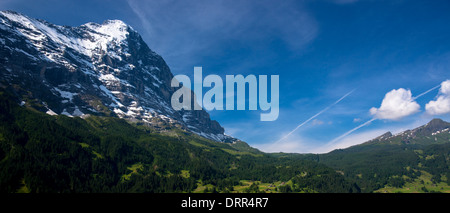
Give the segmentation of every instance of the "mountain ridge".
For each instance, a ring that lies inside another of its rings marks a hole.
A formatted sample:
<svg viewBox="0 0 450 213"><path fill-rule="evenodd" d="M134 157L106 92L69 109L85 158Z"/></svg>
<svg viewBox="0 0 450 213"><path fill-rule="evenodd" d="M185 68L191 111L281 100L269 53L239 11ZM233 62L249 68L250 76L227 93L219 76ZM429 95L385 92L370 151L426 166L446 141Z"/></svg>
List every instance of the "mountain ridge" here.
<svg viewBox="0 0 450 213"><path fill-rule="evenodd" d="M450 127L450 123L438 118L434 118L426 124L420 126L413 129L403 131L394 135L390 132L384 133L384 134L373 139L358 145L364 145L380 143L403 144L428 144L433 142L431 136L435 136L440 135L438 136L449 134ZM448 143L450 140L450 136L449 138Z"/></svg>

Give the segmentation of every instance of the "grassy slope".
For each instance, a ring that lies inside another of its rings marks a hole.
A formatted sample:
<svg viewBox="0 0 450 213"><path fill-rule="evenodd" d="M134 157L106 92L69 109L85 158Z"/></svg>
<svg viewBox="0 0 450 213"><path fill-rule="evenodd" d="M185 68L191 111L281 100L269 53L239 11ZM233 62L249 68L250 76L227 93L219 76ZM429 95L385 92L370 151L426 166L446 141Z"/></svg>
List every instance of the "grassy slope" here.
<svg viewBox="0 0 450 213"><path fill-rule="evenodd" d="M450 186L444 181L436 183L435 183L431 180L432 176L431 174L423 170L419 172L422 174L418 177L410 181L407 181L404 186L400 188L391 186L388 185L375 191L375 192L380 193L416 193L437 192L450 193ZM401 177L406 180L410 178L406 176Z"/></svg>

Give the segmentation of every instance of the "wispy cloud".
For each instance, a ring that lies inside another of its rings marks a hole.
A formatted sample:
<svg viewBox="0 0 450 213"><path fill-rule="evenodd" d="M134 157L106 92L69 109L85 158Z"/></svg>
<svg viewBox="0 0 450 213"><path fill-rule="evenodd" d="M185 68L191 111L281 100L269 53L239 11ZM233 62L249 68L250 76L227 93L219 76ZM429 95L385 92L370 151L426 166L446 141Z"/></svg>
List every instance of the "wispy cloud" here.
<svg viewBox="0 0 450 213"><path fill-rule="evenodd" d="M176 1L172 0L164 1L147 1L127 0L130 7L139 19L145 31L149 46L160 54L171 63L170 67L178 67L188 63L194 63L203 57L211 55L211 53L224 51L232 42L244 43L250 48L259 48L265 45L270 45L271 41L278 39L285 42L288 46L294 49L302 48L306 44L310 42L316 37L318 30L318 25L315 20L308 12L300 1L289 1L278 2L265 0L261 1L236 1L220 0Z"/></svg>
<svg viewBox="0 0 450 213"><path fill-rule="evenodd" d="M324 121L316 119L315 118L312 122L312 125L316 126L314 125L320 125L324 124Z"/></svg>
<svg viewBox="0 0 450 213"><path fill-rule="evenodd" d="M353 121L355 123L361 122L363 120L360 118L354 118Z"/></svg>

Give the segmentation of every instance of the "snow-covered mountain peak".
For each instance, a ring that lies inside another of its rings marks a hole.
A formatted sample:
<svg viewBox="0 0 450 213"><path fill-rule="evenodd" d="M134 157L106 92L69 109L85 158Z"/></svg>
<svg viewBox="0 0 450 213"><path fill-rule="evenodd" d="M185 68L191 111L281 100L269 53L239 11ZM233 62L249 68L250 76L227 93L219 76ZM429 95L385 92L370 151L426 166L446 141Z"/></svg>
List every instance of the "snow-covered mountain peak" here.
<svg viewBox="0 0 450 213"><path fill-rule="evenodd" d="M104 22L103 23L103 24L92 23L92 22L82 25L98 33L107 37L111 40L115 39L121 41L126 39L129 34L129 30L134 30L128 25L120 20L108 20Z"/></svg>
<svg viewBox="0 0 450 213"><path fill-rule="evenodd" d="M224 130L218 122L211 120L208 113L204 110L190 111L175 111L171 106L171 96L176 89L170 86L173 75L162 57L151 50L136 31L121 20L107 20L101 24L89 23L76 27L60 26L41 20L36 19L11 11L0 11L0 85L8 85L23 101L28 102L23 98L40 102L37 106L43 111L53 115L60 114L71 116L82 116L88 114L115 116L163 129L169 126L175 126L189 130L204 137L219 141L229 140L231 138L224 135Z"/></svg>

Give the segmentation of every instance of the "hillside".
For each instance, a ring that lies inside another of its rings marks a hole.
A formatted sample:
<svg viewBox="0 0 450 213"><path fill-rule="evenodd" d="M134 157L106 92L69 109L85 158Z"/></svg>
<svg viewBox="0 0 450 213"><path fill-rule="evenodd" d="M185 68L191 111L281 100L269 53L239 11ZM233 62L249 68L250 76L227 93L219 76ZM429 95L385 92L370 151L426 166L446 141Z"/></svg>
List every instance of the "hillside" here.
<svg viewBox="0 0 450 213"><path fill-rule="evenodd" d="M427 192L431 191L450 192L450 145L450 135L449 130L450 124L439 119L434 119L426 125L394 135L389 132L368 142L345 149L335 150L326 154L304 156L308 159L312 159L329 166L341 172L344 176L357 182L363 192L371 192L375 191L384 192Z"/></svg>
<svg viewBox="0 0 450 213"><path fill-rule="evenodd" d="M51 116L26 106L20 106L17 99L6 91L0 91L0 171L0 191L9 193L20 192L170 192L327 192L358 192L359 188L332 169L316 162L294 158L282 158L263 153L250 147L243 142L225 143L212 141L178 128L173 128L163 133L144 125L137 125L120 118L96 116L92 115L81 118L62 115Z"/></svg>

